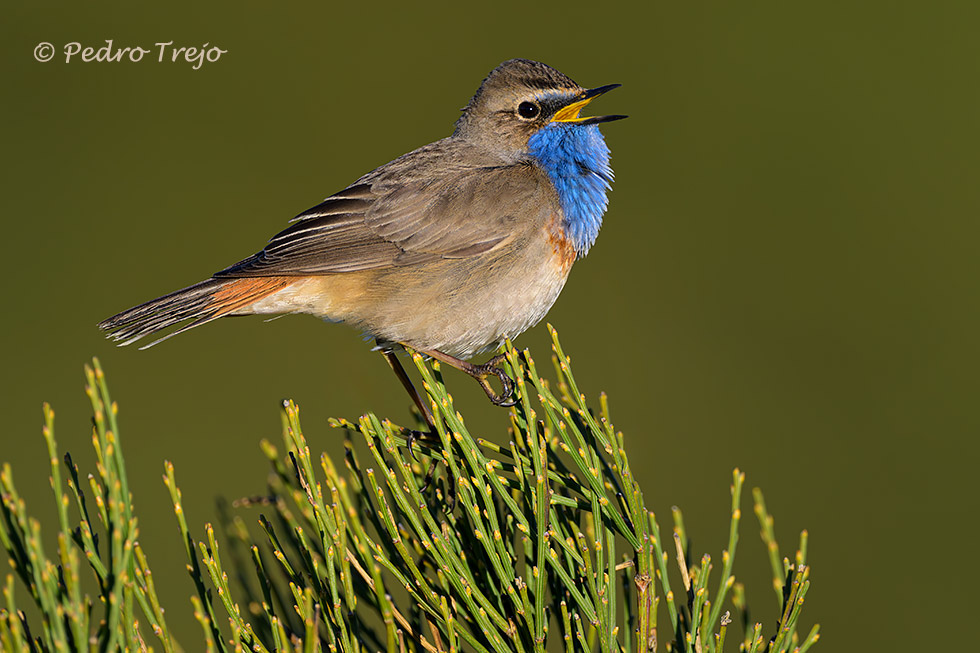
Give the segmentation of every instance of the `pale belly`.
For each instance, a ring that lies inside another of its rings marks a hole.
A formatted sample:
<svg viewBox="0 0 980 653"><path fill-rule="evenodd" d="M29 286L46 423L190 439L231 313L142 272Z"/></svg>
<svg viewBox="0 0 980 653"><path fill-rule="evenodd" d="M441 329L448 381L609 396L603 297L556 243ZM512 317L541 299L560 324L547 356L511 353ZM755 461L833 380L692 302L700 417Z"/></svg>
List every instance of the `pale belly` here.
<svg viewBox="0 0 980 653"><path fill-rule="evenodd" d="M418 349L437 350L463 359L496 348L508 338L513 339L542 320L547 314L563 289L567 276L549 265L542 265L536 270L525 268L523 274L506 275L503 279L488 280L475 278L462 285L459 294L429 299L401 312L397 320L388 321L380 335L383 339L403 343Z"/></svg>
<svg viewBox="0 0 980 653"><path fill-rule="evenodd" d="M557 299L566 281L574 255L540 236L501 251L467 259L446 260L415 266L302 278L290 286L267 297L250 307L252 313L310 313L331 321L345 322L373 337L423 350L435 350L464 359L496 347L508 338L514 338L543 319Z"/></svg>

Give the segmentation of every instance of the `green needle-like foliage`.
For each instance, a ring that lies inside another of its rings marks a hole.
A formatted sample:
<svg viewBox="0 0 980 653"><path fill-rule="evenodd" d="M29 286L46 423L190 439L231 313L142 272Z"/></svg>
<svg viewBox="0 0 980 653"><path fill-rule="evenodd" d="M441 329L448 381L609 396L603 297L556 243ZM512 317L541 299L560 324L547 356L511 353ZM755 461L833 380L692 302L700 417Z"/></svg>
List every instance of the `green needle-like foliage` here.
<svg viewBox="0 0 980 653"><path fill-rule="evenodd" d="M348 437L343 469L325 454L313 455L301 428L298 407L290 401L283 406L283 444L261 443L274 472L262 495L237 502L235 512L223 507L222 538L209 523L201 533L187 526L174 466L166 462L164 481L170 492L195 594L190 599L208 651L566 651L675 651L696 652L739 651L806 651L818 638L816 626L802 639L797 625L809 584L805 531L794 560L780 557L771 518L757 489L756 510L771 560L780 612L775 633L747 623L743 588L732 575L741 515L742 472L732 474L730 536L714 581L712 556L691 557L691 541L679 509L673 509L673 533L664 540L656 516L649 510L628 459L623 434L613 428L605 395L594 411L579 390L553 329L555 383L544 380L528 352L505 347L509 370L518 383L505 445L472 436L446 389L438 365L414 356L437 425L434 432L419 434L368 413L356 422L333 421ZM138 532L119 441L116 406L111 400L97 360L86 372L94 414L93 442L99 463L86 491L69 456L65 457L68 491L63 487L50 407L44 407L44 427L59 518L58 549L53 558L42 547L39 522L29 517L6 464L0 473L0 541L41 618L33 625L16 604L14 573L7 576L0 608L0 643L5 651L182 650L168 629ZM86 565L96 577L98 596L84 594L80 578ZM740 636L732 633L731 609L743 615Z"/></svg>

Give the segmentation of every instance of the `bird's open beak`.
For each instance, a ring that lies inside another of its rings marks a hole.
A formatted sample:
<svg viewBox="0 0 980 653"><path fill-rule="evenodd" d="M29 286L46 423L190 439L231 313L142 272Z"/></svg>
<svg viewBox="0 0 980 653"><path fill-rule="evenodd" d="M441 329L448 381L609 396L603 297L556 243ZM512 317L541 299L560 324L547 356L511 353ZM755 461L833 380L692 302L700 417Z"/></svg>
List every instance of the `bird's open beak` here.
<svg viewBox="0 0 980 653"><path fill-rule="evenodd" d="M583 91L578 95L567 105L556 112L550 122L558 122L571 123L579 125L589 125L619 120L629 116L624 115L615 115L580 117L579 115L582 109L597 97L620 86L620 84L611 84Z"/></svg>

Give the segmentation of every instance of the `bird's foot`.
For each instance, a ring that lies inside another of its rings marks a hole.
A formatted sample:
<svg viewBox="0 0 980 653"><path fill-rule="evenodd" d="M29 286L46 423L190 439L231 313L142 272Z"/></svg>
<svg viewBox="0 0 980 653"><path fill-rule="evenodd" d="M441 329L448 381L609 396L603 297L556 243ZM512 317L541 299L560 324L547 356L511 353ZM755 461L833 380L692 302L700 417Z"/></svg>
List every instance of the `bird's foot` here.
<svg viewBox="0 0 980 653"><path fill-rule="evenodd" d="M406 429L406 446L413 460L417 463L422 463L416 454L415 447L415 442L424 442L434 448L440 444L440 440L434 430L426 431L422 431L411 429ZM420 492L424 493L428 490L432 483L440 460L436 458L431 458L427 467L422 486L420 488Z"/></svg>
<svg viewBox="0 0 980 653"><path fill-rule="evenodd" d="M417 350L420 352L467 373L476 380L487 395L491 402L498 406L507 407L513 406L516 402L512 397L514 390L514 382L500 366L506 359L505 354L500 354L481 365L475 365L466 361L436 350ZM502 386L500 394L496 393L487 379L492 376L497 376Z"/></svg>
<svg viewBox="0 0 980 653"><path fill-rule="evenodd" d="M428 441L431 445L435 439L435 446L439 443L437 435L433 432L423 432L415 430L408 430L406 437L407 448L412 457L416 462L420 462L415 454L414 445L415 441ZM425 494L433 485L440 462L439 458L430 458L419 492ZM456 497L456 484L447 466L445 493L445 505L450 512L454 509Z"/></svg>
<svg viewBox="0 0 980 653"><path fill-rule="evenodd" d="M512 397L514 390L514 382L499 365L507 359L503 353L480 365L470 365L468 369L464 368L480 385L492 403L498 406L505 407L514 406L516 402ZM495 392L487 379L492 375L496 375L501 382L502 388L499 394Z"/></svg>
<svg viewBox="0 0 980 653"><path fill-rule="evenodd" d="M438 436L434 430L422 431L411 429L406 429L406 445L411 456L416 462L420 462L415 452L414 446L416 442L423 442L434 447L439 445L440 441Z"/></svg>

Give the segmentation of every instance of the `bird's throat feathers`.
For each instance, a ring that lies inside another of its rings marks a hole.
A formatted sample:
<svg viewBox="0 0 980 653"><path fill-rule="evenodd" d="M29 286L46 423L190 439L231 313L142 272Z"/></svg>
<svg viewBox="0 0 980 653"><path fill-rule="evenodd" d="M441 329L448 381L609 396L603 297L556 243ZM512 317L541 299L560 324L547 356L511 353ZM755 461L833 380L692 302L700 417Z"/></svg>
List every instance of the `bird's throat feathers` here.
<svg viewBox="0 0 980 653"><path fill-rule="evenodd" d="M609 163L609 150L598 127L594 125L579 125L552 122L532 135L528 142L529 152L549 176L558 194L564 217L565 236L570 239L579 257L585 256L597 237L608 202L607 193L611 188L613 173Z"/></svg>

